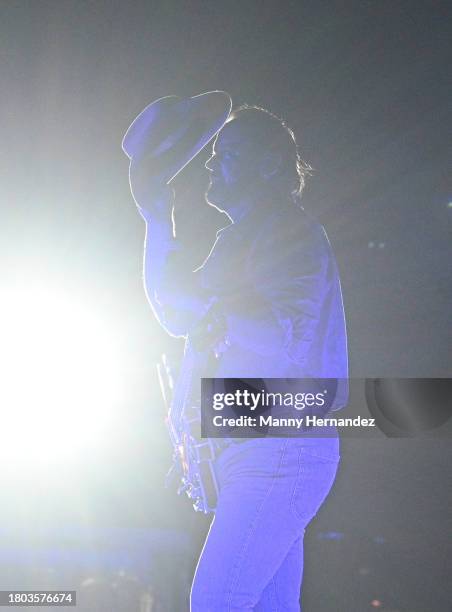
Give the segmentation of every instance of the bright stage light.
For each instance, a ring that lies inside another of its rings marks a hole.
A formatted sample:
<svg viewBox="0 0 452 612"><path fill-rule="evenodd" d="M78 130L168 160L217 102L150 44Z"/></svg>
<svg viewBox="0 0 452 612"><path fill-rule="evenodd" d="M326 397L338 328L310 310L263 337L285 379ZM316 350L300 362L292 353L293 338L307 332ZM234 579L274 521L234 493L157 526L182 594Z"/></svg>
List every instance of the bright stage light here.
<svg viewBox="0 0 452 612"><path fill-rule="evenodd" d="M58 463L64 458L80 458L87 447L103 443L106 431L113 421L114 409L122 395L120 359L114 340L114 330L108 329L101 315L82 303L78 297L30 287L26 289L13 288L0 293L0 408L2 436L0 459L12 470L20 464L29 466Z"/></svg>

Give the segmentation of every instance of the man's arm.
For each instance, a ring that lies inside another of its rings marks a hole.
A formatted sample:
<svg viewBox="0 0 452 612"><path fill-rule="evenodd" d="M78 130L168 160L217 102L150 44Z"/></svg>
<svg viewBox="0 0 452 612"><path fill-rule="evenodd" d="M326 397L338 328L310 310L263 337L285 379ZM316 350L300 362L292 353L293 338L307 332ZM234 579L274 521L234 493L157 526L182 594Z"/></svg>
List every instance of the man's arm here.
<svg viewBox="0 0 452 612"><path fill-rule="evenodd" d="M184 254L181 246L175 235L172 216L174 201L174 191L164 183L155 179L150 182L143 163L137 164L131 161L129 176L131 190L139 212L146 224L143 270L146 296L159 323L173 336L185 336L190 330L204 315L212 302L201 290L194 274L184 264Z"/></svg>

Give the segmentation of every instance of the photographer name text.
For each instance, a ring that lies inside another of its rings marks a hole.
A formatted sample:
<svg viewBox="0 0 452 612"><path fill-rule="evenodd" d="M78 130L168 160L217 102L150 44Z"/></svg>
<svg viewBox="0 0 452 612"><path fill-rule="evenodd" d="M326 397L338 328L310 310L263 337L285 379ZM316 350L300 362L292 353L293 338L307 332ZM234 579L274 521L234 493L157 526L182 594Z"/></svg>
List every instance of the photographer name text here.
<svg viewBox="0 0 452 612"><path fill-rule="evenodd" d="M335 417L322 418L315 416L308 416L297 418L280 418L270 415L266 416L262 415L258 417L246 416L241 416L234 418L215 415L212 420L214 427L270 427L283 427L300 429L303 427L328 427L332 426L343 427L375 427L375 418L363 418L359 416L352 418L333 418Z"/></svg>

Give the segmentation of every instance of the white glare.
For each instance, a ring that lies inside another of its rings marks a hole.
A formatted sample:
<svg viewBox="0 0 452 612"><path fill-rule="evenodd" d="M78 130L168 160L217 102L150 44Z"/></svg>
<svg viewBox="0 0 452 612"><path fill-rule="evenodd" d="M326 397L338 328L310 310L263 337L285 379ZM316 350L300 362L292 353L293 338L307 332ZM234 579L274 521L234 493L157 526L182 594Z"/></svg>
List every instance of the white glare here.
<svg viewBox="0 0 452 612"><path fill-rule="evenodd" d="M59 463L63 457L79 457L85 446L101 443L112 417L113 408L122 394L118 354L111 334L100 315L81 303L77 296L67 296L54 291L15 289L0 292L0 409L2 436L0 459L11 467L23 464Z"/></svg>

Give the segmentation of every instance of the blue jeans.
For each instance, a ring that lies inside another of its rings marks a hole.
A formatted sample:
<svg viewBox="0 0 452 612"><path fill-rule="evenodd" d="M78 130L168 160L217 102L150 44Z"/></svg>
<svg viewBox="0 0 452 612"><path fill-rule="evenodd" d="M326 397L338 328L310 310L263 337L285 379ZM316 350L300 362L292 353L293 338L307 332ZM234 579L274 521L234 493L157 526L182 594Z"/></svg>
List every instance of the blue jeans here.
<svg viewBox="0 0 452 612"><path fill-rule="evenodd" d="M296 439L266 438L231 445L220 454L215 465L220 489L218 506L197 567L191 594L191 612L235 612L253 610L257 612L299 612L303 562L303 538L306 526L315 515L330 491L335 478L339 460L339 442L337 438L300 438Z"/></svg>

